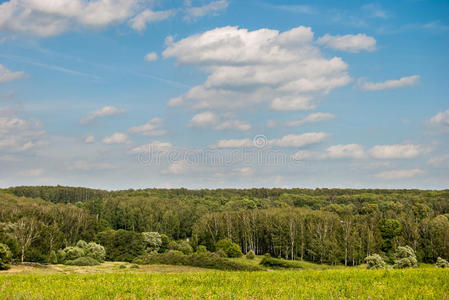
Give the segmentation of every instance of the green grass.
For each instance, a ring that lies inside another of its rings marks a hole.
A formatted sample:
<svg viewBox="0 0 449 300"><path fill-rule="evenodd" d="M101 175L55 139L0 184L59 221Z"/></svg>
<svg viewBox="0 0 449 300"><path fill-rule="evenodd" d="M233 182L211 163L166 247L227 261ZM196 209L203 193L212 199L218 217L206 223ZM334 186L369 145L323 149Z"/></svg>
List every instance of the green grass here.
<svg viewBox="0 0 449 300"><path fill-rule="evenodd" d="M11 274L0 275L0 299L113 299L175 298L186 299L303 299L342 299L346 298L359 299L449 299L449 270L432 268L397 270L367 270L359 268L342 268L340 269L285 271L237 272L218 271L183 273L150 273L128 272L81 274L60 274L56 273L40 274ZM116 270L120 270L117 264Z"/></svg>

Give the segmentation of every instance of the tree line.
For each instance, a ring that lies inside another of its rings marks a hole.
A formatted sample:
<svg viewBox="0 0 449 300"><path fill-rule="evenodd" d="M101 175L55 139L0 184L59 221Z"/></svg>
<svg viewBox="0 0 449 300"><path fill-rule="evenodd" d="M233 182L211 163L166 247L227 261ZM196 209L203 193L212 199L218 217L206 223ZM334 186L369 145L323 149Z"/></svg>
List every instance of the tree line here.
<svg viewBox="0 0 449 300"><path fill-rule="evenodd" d="M215 251L218 241L227 238L238 244L245 254L251 250L258 254L269 253L273 256L289 259L301 259L320 263L358 265L369 255L380 252L387 260L397 247L408 245L415 251L418 261L435 262L438 257L449 258L449 190L438 191L362 189L220 189L214 190L152 189L111 191L57 186L53 187L16 187L0 191L0 243L8 245L16 261L48 261L49 253L74 245L80 240L97 242L105 245L107 259L113 259L108 250L128 260L142 253L141 236L132 233L158 232L173 241L188 239L194 250L201 244L211 251Z"/></svg>

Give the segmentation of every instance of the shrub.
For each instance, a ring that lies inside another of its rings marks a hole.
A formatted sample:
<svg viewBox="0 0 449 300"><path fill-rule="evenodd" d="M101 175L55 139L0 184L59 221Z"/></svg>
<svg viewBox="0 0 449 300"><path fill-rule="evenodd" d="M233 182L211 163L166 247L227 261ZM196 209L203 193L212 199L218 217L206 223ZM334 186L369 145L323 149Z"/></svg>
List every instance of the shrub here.
<svg viewBox="0 0 449 300"><path fill-rule="evenodd" d="M178 242L178 250L182 252L187 255L188 254L192 254L193 252L193 250L191 246L187 241L182 240Z"/></svg>
<svg viewBox="0 0 449 300"><path fill-rule="evenodd" d="M154 250L158 251L162 245L162 240L161 235L157 232L143 232L142 234L144 242L146 246L150 251L154 251Z"/></svg>
<svg viewBox="0 0 449 300"><path fill-rule="evenodd" d="M438 257L436 262L435 266L439 268L449 268L449 262L446 260L440 257Z"/></svg>
<svg viewBox="0 0 449 300"><path fill-rule="evenodd" d="M374 255L367 256L365 259L365 260L367 264L367 269L384 269L386 265L385 262L379 254L372 254Z"/></svg>
<svg viewBox="0 0 449 300"><path fill-rule="evenodd" d="M178 250L178 243L175 241L170 241L167 246L167 249L170 250Z"/></svg>
<svg viewBox="0 0 449 300"><path fill-rule="evenodd" d="M224 258L228 256L227 255L226 252L221 249L220 249L216 251L215 254L220 257Z"/></svg>
<svg viewBox="0 0 449 300"><path fill-rule="evenodd" d="M84 249L85 253L85 256L90 257L98 261L99 262L104 262L106 254L105 248L102 246L94 242L89 242Z"/></svg>
<svg viewBox="0 0 449 300"><path fill-rule="evenodd" d="M195 254L186 255L181 252L172 250L165 253L147 254L139 257L134 260L134 263L143 264L159 264L178 265L182 265L206 268L222 270L254 271L263 270L259 266L255 266L241 263L220 257L213 253Z"/></svg>
<svg viewBox="0 0 449 300"><path fill-rule="evenodd" d="M123 264L118 267L121 269L126 269L127 268L126 265Z"/></svg>
<svg viewBox="0 0 449 300"><path fill-rule="evenodd" d="M106 254L106 259L114 261L132 261L136 257L144 253L144 245L143 238L142 234L137 232L120 229L116 231L112 230L108 230L103 232L98 233L97 237L101 245L105 246Z"/></svg>
<svg viewBox="0 0 449 300"><path fill-rule="evenodd" d="M81 257L85 256L85 253L83 249L78 247L69 246L64 249L65 254L66 254L65 260L74 260Z"/></svg>
<svg viewBox="0 0 449 300"><path fill-rule="evenodd" d="M135 264L132 264L130 267L130 268L137 269L139 268L139 265Z"/></svg>
<svg viewBox="0 0 449 300"><path fill-rule="evenodd" d="M168 249L168 245L170 241L168 236L164 234L161 234L161 239L162 243L160 248L159 251L160 252L162 253L167 251Z"/></svg>
<svg viewBox="0 0 449 300"><path fill-rule="evenodd" d="M229 239L222 239L217 242L216 247L217 250L222 250L226 253L228 257L241 257L243 254L238 244L234 243Z"/></svg>
<svg viewBox="0 0 449 300"><path fill-rule="evenodd" d="M68 260L64 263L67 265L80 266L93 266L101 264L96 260L90 257L81 257L74 260Z"/></svg>
<svg viewBox="0 0 449 300"><path fill-rule="evenodd" d="M265 256L264 257L260 263L260 265L267 267L276 269L277 268L297 269L301 269L302 265L298 262L296 261L292 261L276 258Z"/></svg>
<svg viewBox="0 0 449 300"><path fill-rule="evenodd" d="M251 250L246 253L246 257L247 259L251 259L251 260L255 258L255 254L253 250Z"/></svg>
<svg viewBox="0 0 449 300"><path fill-rule="evenodd" d="M48 262L52 264L56 264L58 263L58 259L55 251L53 249L50 253L50 254L48 258Z"/></svg>
<svg viewBox="0 0 449 300"><path fill-rule="evenodd" d="M8 246L4 244L0 243L0 270L6 270L10 268L10 264L12 260L12 254Z"/></svg>
<svg viewBox="0 0 449 300"><path fill-rule="evenodd" d="M83 240L79 240L76 245L76 247L80 247L78 248L85 249L87 246L87 242L86 242Z"/></svg>
<svg viewBox="0 0 449 300"><path fill-rule="evenodd" d="M65 262L66 258L66 254L64 250L60 249L61 250L58 250L56 254L57 256L57 261L59 264L63 264Z"/></svg>
<svg viewBox="0 0 449 300"><path fill-rule="evenodd" d="M405 268L413 267L417 267L417 259L414 251L411 247L407 246L400 246L396 249L395 256L395 261L394 268L400 269Z"/></svg>
<svg viewBox="0 0 449 300"><path fill-rule="evenodd" d="M206 247L203 245L199 245L197 248L196 253L201 254L207 253L208 252Z"/></svg>

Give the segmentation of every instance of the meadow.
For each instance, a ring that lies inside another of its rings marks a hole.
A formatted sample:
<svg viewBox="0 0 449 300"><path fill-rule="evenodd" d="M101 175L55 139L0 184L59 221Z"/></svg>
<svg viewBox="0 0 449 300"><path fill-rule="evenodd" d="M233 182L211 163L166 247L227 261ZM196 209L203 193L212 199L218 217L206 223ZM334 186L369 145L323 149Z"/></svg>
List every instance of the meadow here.
<svg viewBox="0 0 449 300"><path fill-rule="evenodd" d="M390 270L367 270L362 267L350 268L309 269L290 271L284 270L249 272L240 272L218 271L180 266L165 266L159 265L141 266L137 269L130 268L131 264L115 263L106 263L99 266L83 267L54 266L41 268L29 267L14 267L7 272L0 273L0 299L146 299L150 298L179 299L351 299L449 299L449 269L438 269L429 266L416 269Z"/></svg>

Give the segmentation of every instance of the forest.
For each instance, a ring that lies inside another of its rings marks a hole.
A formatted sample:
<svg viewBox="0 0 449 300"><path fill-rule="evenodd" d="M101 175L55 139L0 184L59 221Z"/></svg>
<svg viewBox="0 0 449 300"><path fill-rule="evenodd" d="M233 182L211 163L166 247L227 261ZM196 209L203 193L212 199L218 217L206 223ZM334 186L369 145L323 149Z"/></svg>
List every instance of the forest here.
<svg viewBox="0 0 449 300"><path fill-rule="evenodd" d="M101 259L116 261L131 261L149 251L163 252L169 249L182 251L186 254L202 249L213 252L218 250L219 244L227 240L239 246L241 253L269 254L273 257L291 260L301 260L324 264L354 266L364 263L367 256L379 253L387 263L393 261L395 248L406 245L413 249L419 262L434 263L440 258L449 259L449 190L318 189L227 189L205 190L170 189L150 189L110 191L73 187L53 186L22 186L0 190L0 243L8 246L13 261L38 262L45 263L55 261L63 248L68 253L78 247L95 251L97 245L102 245L106 251ZM151 247L156 233L157 250Z"/></svg>

